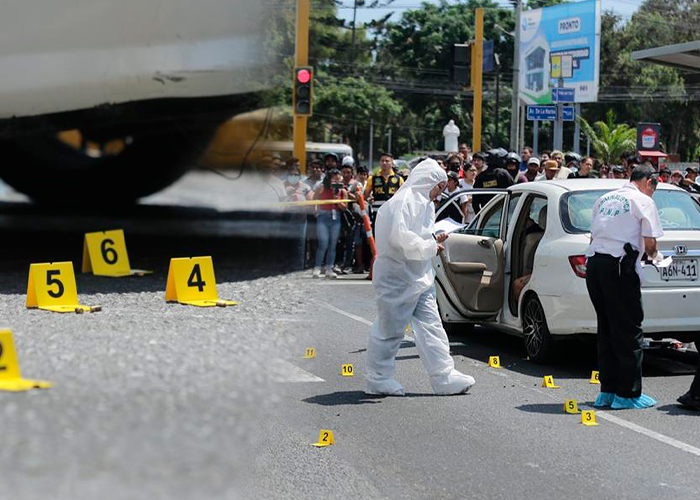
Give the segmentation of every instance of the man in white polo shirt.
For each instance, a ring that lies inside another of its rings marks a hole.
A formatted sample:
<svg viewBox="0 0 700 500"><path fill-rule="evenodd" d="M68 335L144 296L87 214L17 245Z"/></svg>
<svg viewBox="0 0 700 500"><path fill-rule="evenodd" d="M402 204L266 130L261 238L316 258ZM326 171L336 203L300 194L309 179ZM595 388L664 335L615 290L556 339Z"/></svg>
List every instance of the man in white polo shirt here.
<svg viewBox="0 0 700 500"><path fill-rule="evenodd" d="M645 251L650 260L659 261L662 257L657 248L656 239L663 235L657 208L652 198L659 176L651 166L637 166L633 171L629 182L619 189L602 195L594 204L590 246L586 253L588 257L586 282L590 298L596 311L598 322L597 341L601 388L601 392L594 405L599 407L610 406L614 409L627 408L646 408L656 405L656 400L642 393L642 373L643 311L641 297L641 256Z"/></svg>

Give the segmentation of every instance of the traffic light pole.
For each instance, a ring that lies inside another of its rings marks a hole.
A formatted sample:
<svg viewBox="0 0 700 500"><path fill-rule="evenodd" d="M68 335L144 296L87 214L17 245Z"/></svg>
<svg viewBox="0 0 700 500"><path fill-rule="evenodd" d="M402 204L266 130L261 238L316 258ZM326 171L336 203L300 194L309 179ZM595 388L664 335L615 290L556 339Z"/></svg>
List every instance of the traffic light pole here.
<svg viewBox="0 0 700 500"><path fill-rule="evenodd" d="M520 39L522 11L522 0L517 0L516 7L515 37L514 52L512 90L512 107L511 116L510 139L510 149L516 152L520 150L518 129L520 109L519 98L519 84L520 78L519 74L520 52Z"/></svg>
<svg viewBox="0 0 700 500"><path fill-rule="evenodd" d="M483 49L484 27L484 9L480 7L476 9L476 33L475 42L472 46L472 71L473 103L473 136L472 145L473 151L477 152L481 150L482 107L483 66Z"/></svg>
<svg viewBox="0 0 700 500"><path fill-rule="evenodd" d="M310 0L297 0L296 11L296 31L295 54L295 66L308 66L308 45L309 23L309 10ZM299 159L302 174L306 175L306 150L307 120L307 116L299 116L294 114L294 156Z"/></svg>

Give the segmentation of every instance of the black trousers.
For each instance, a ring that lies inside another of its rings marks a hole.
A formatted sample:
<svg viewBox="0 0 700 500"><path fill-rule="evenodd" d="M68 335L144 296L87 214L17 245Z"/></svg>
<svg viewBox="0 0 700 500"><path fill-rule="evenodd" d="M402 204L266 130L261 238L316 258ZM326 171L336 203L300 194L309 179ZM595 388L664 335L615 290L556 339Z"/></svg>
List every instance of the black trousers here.
<svg viewBox="0 0 700 500"><path fill-rule="evenodd" d="M640 279L636 272L631 275L620 275L619 259L607 254L596 254L588 259L586 285L597 316L597 333L598 361L600 374L601 392L614 393L621 397L629 398L640 397L642 389L642 353L643 332L641 326L643 319Z"/></svg>
<svg viewBox="0 0 700 500"><path fill-rule="evenodd" d="M698 361L698 367L693 381L690 389L690 393L695 396L700 397L700 355ZM700 347L700 342L696 342L696 347Z"/></svg>

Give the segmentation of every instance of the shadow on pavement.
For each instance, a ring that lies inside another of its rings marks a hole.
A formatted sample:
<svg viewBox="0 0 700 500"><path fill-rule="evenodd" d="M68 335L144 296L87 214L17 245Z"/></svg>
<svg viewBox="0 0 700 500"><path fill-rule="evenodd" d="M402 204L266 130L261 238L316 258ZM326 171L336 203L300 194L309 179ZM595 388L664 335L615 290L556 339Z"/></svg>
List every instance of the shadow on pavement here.
<svg viewBox="0 0 700 500"><path fill-rule="evenodd" d="M549 403L545 404L529 404L517 406L516 409L526 412L531 413L550 414L555 414L564 416L568 416L572 415L564 412L564 407L563 403Z"/></svg>
<svg viewBox="0 0 700 500"><path fill-rule="evenodd" d="M521 374L539 377L546 375L552 375L556 378L581 379L589 379L593 370L597 370L597 355L595 336L579 336L568 339L561 339L557 341L552 359L546 363L537 363L527 359L522 339L490 328L476 327L471 334L450 336L452 354L487 363L490 356L500 356L501 367ZM643 377L661 377L689 375L696 373L697 353L688 353L666 352L669 350L649 350L644 353Z"/></svg>
<svg viewBox="0 0 700 500"><path fill-rule="evenodd" d="M671 404L662 406L655 408L659 411L664 412L668 415L673 416L700 416L700 411L687 408L679 404Z"/></svg>
<svg viewBox="0 0 700 500"><path fill-rule="evenodd" d="M303 402L325 406L340 406L349 405L372 404L376 404L378 403L387 396L369 395L361 391L338 391L332 393L313 396L302 400Z"/></svg>

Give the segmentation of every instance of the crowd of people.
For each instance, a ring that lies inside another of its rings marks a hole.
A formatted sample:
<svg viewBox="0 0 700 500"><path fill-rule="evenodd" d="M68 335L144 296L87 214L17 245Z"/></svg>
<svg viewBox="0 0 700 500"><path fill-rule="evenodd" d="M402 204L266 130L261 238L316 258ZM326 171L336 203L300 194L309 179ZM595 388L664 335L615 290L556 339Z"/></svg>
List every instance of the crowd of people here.
<svg viewBox="0 0 700 500"><path fill-rule="evenodd" d="M298 158L291 158L284 162L276 158L272 168L280 200L318 202L288 209L303 219L304 240L301 251L304 268L313 268L312 277L336 278L340 274L367 273L371 264L371 256L358 199L361 194L367 203L367 210L373 225L376 211L396 193L410 174L410 169L396 169L393 155L386 153L380 154L378 171L371 172L363 166L357 166L351 155L340 159L335 153L328 153L322 158L311 160L307 167L307 177L302 176ZM472 196L467 192L474 188L506 188L514 184L562 179L587 179L596 178L629 179L635 166L649 163L632 153L622 155L618 165L604 164L592 156L582 157L575 152L543 151L538 158L530 147L524 147L519 155L501 148L472 153L467 144L461 143L458 151L432 157L447 174L447 186L434 202L437 210L445 200L457 193L463 193L440 214L440 219L449 217L458 223L467 224L473 220L483 204L479 196ZM689 166L686 171L672 170L662 166L659 170L659 181L671 183L691 192L700 193L700 186L696 182L699 167Z"/></svg>

